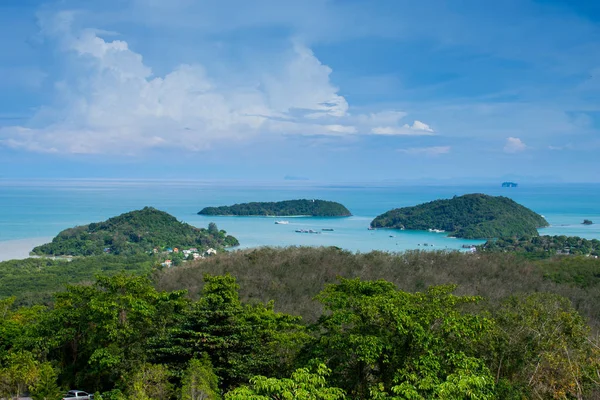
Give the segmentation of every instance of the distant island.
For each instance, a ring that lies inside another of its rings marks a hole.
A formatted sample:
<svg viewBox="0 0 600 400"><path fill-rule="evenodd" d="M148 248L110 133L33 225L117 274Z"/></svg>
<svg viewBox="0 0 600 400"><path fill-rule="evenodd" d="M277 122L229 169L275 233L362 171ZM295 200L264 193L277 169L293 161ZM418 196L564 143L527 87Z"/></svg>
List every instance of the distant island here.
<svg viewBox="0 0 600 400"><path fill-rule="evenodd" d="M515 238L502 238L488 241L482 245L476 247L479 252L514 252L526 254L528 257L537 258L547 258L556 255L567 255L600 256L600 240L594 239L590 240L578 237L558 236L549 236L546 235L542 236Z"/></svg>
<svg viewBox="0 0 600 400"><path fill-rule="evenodd" d="M207 207L198 212L199 215L226 216L304 216L327 217L345 217L353 215L344 205L333 201L301 199L302 200L291 200L276 202L255 202L236 204L231 206L211 207Z"/></svg>
<svg viewBox="0 0 600 400"><path fill-rule="evenodd" d="M128 255L157 252L169 248L179 248L222 249L226 247L239 245L238 240L224 231L218 229L214 223L209 224L208 229L200 229L185 223L179 222L176 218L169 214L151 207L130 212L111 218L105 221L67 229L59 233L50 243L35 247L32 251L33 255L70 256L88 256L105 254Z"/></svg>
<svg viewBox="0 0 600 400"><path fill-rule="evenodd" d="M391 210L375 218L371 223L371 228L386 228L416 230L433 230L449 232L449 236L470 239L483 239L503 237L524 236L538 236L537 228L548 226L548 222L540 215L506 197L500 196L496 197L483 194L468 194L450 199L438 200L411 207L407 207Z"/></svg>
<svg viewBox="0 0 600 400"><path fill-rule="evenodd" d="M514 182L503 182L502 185L502 187L512 187L510 188L518 187L518 184Z"/></svg>
<svg viewBox="0 0 600 400"><path fill-rule="evenodd" d="M584 219L582 223L584 225L592 225L593 223L592 221L588 219Z"/></svg>

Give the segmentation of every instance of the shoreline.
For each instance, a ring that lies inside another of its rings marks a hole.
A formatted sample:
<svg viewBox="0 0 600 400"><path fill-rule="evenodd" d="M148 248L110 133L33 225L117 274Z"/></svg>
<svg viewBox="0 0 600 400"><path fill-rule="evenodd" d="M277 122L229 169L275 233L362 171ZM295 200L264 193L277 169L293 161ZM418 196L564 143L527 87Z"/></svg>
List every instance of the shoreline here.
<svg viewBox="0 0 600 400"><path fill-rule="evenodd" d="M0 241L0 262L5 261L19 259L23 259L31 257L29 254L32 249L37 246L48 243L52 240L52 237L33 237L35 238L14 239L12 240Z"/></svg>

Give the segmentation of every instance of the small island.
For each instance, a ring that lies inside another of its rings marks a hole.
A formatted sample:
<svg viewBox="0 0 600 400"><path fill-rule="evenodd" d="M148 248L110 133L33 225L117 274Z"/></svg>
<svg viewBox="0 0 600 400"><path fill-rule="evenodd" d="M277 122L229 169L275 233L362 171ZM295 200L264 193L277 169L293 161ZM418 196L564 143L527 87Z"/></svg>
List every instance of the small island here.
<svg viewBox="0 0 600 400"><path fill-rule="evenodd" d="M592 221L588 219L584 219L582 223L584 225L592 225L593 223Z"/></svg>
<svg viewBox="0 0 600 400"><path fill-rule="evenodd" d="M502 187L508 187L513 188L518 187L518 184L514 182L503 182L502 185Z"/></svg>
<svg viewBox="0 0 600 400"><path fill-rule="evenodd" d="M371 228L383 228L417 230L435 230L448 232L449 236L468 239L485 239L502 237L525 236L538 236L537 228L548 226L548 222L540 215L506 197L500 196L495 197L483 194L468 194L450 199L438 200L411 207L407 207L391 210L375 218L371 223Z"/></svg>
<svg viewBox="0 0 600 400"><path fill-rule="evenodd" d="M219 249L239 245L238 239L217 228L216 224L210 223L208 229L201 229L179 221L171 215L151 207L146 208L130 212L111 218L105 221L67 229L61 232L49 243L34 248L31 253L35 255L46 256L89 256L106 254L123 255L131 255L143 253L151 254L168 250L192 248L204 250L209 249Z"/></svg>
<svg viewBox="0 0 600 400"><path fill-rule="evenodd" d="M301 216L324 217L347 217L352 215L350 211L344 206L337 202L313 199L301 199L299 200L291 200L276 202L255 202L236 204L231 206L211 207L207 207L198 212L199 215L226 216Z"/></svg>

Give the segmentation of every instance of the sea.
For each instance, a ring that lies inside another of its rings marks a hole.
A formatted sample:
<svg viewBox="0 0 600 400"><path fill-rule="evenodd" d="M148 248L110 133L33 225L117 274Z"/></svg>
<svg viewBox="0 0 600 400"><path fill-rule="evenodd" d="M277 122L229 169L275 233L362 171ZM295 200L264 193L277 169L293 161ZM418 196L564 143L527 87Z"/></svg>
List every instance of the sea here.
<svg viewBox="0 0 600 400"><path fill-rule="evenodd" d="M374 250L397 252L413 249L432 250L461 250L464 245L479 244L483 241L450 238L447 234L422 231L368 230L369 224L374 217L391 209L471 193L506 196L546 217L551 226L539 230L540 234L578 236L590 239L600 239L600 184L560 184L520 185L515 188L503 188L500 183L492 185L421 185L397 183L355 183L335 184L304 181L261 182L147 180L0 180L0 260L25 256L33 245L48 241L62 230L71 227L105 220L119 214L149 206L168 212L180 220L198 227L206 227L210 221L239 239L241 249L265 246L335 246L355 252L368 252ZM278 201L291 199L320 199L341 202L352 212L353 216L343 218L288 217L219 217L197 215L198 211L207 206L217 206L256 201ZM595 221L594 225L582 225L583 218ZM295 232L302 229L322 232L317 234ZM283 219L289 224L274 224Z"/></svg>

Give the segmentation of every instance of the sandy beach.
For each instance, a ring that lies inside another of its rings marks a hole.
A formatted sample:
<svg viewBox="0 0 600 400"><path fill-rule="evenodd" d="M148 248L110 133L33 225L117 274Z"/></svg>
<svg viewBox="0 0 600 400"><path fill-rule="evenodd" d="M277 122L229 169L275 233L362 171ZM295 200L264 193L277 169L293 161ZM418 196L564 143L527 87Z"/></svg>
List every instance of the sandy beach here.
<svg viewBox="0 0 600 400"><path fill-rule="evenodd" d="M53 237L37 237L35 238L30 238L5 241L0 241L0 261L4 261L14 259L23 259L29 257L29 253L34 247L51 241Z"/></svg>

